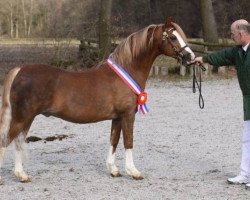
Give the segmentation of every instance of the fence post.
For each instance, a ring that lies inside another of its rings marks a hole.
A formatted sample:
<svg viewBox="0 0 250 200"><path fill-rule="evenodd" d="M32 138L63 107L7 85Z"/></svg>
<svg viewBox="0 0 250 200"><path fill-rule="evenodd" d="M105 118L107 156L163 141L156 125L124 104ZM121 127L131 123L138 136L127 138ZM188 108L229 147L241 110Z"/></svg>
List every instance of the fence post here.
<svg viewBox="0 0 250 200"><path fill-rule="evenodd" d="M221 75L225 75L226 73L226 67L224 66L222 66L218 68L218 74Z"/></svg>
<svg viewBox="0 0 250 200"><path fill-rule="evenodd" d="M209 65L206 63L204 63L203 66L205 67L206 71L204 72L205 76L208 76L209 72Z"/></svg>
<svg viewBox="0 0 250 200"><path fill-rule="evenodd" d="M149 77L153 76L154 70L154 66L152 66L149 73Z"/></svg>
<svg viewBox="0 0 250 200"><path fill-rule="evenodd" d="M189 72L190 76L193 76L193 66L190 66L189 68Z"/></svg>
<svg viewBox="0 0 250 200"><path fill-rule="evenodd" d="M186 72L186 67L182 65L180 67L180 74L181 76L185 76Z"/></svg>
<svg viewBox="0 0 250 200"><path fill-rule="evenodd" d="M157 76L159 75L159 66L154 66L154 75Z"/></svg>
<svg viewBox="0 0 250 200"><path fill-rule="evenodd" d="M168 74L168 67L161 67L161 75L163 76L167 76Z"/></svg>

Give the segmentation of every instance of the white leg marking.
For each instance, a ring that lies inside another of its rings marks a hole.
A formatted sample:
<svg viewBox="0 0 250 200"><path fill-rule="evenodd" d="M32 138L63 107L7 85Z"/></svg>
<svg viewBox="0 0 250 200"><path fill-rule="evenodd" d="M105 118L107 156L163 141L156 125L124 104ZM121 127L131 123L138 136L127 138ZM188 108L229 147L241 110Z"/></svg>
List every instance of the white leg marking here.
<svg viewBox="0 0 250 200"><path fill-rule="evenodd" d="M1 167L3 163L4 155L6 148L0 148L0 173L1 171ZM0 185L4 184L4 183L2 179L0 175Z"/></svg>
<svg viewBox="0 0 250 200"><path fill-rule="evenodd" d="M4 152L5 154L5 148L3 147L7 146L8 135L10 127L10 125L12 117L11 113L12 113L11 105L10 100L10 92L13 81L20 69L21 68L15 68L11 70L7 76L4 82L2 98L2 106L0 112L0 169L3 162ZM4 183L3 182L0 175L0 185Z"/></svg>
<svg viewBox="0 0 250 200"><path fill-rule="evenodd" d="M21 151L16 150L15 153L15 167L14 172L16 177L22 182L30 182L30 179L26 173L24 172L22 162L23 164L23 152Z"/></svg>
<svg viewBox="0 0 250 200"><path fill-rule="evenodd" d="M15 165L14 172L16 177L22 182L30 182L30 179L26 173L24 172L23 167L23 160L24 162L27 158L27 155L24 149L24 137L22 133L15 139Z"/></svg>
<svg viewBox="0 0 250 200"><path fill-rule="evenodd" d="M115 164L115 153L113 153L113 146L111 146L109 150L107 159L106 163L107 167L110 172L112 176L120 176L119 170L118 169Z"/></svg>
<svg viewBox="0 0 250 200"><path fill-rule="evenodd" d="M140 179L142 178L141 173L142 172L139 172L136 168L134 164L132 152L132 149L126 149L126 153L125 151L126 156L126 160L125 169L128 175L129 175L136 179Z"/></svg>

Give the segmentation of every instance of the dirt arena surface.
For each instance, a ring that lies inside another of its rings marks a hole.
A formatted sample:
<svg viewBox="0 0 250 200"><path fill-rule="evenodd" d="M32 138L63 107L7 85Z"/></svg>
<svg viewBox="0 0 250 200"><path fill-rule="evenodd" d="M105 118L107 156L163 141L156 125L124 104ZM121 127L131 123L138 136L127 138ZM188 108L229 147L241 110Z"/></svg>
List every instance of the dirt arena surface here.
<svg viewBox="0 0 250 200"><path fill-rule="evenodd" d="M105 162L109 147L110 121L82 125L69 123L52 117L37 116L29 132L29 136L37 136L43 138L59 134L70 136L62 140L30 142L26 145L29 159L23 166L32 179L31 183L19 183L14 176L13 147L8 148L2 170L2 177L5 181L4 185L0 186L0 200L7 200L48 200L92 199L99 200L156 199L212 199L216 200L237 199L250 199L250 191L245 190L244 185L228 185L226 179L231 176L238 175L241 156L241 138L243 125L242 99L237 80L237 78L229 79L207 81L203 82L203 94L205 101L205 107L202 111L198 105L198 94L192 94L191 81L170 82L155 80L149 80L147 87L149 98L148 105L151 111L145 116L136 115L134 139L134 160L136 167L144 174L144 179L139 181L134 180L127 176L124 169L125 155L122 138L118 146L116 163L123 177L112 178L106 169Z"/></svg>

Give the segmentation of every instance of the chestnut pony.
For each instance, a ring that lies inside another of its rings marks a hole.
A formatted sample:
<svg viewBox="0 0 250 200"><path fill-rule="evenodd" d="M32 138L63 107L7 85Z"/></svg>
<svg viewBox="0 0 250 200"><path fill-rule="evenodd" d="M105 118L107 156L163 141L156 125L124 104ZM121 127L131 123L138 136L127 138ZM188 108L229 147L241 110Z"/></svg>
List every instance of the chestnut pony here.
<svg viewBox="0 0 250 200"><path fill-rule="evenodd" d="M127 174L136 179L143 179L141 172L135 167L132 154L133 144L133 128L137 106L137 99L138 95L134 93L116 73L110 66L106 60L104 62L90 70L82 72L70 72L46 65L35 64L31 65L26 65L12 69L8 74L5 79L3 87L2 104L0 116L0 168L3 161L3 157L6 148L13 140L15 145L15 167L14 172L16 177L22 182L29 182L30 179L23 169L23 155L24 151L23 144L29 129L35 117L40 114L47 116L54 116L75 123L91 123L106 120L112 120L111 134L110 141L111 143L106 164L108 169L112 176L116 177L120 175L119 171L115 164L115 154L120 135L122 130L124 140L125 154L125 167ZM185 36L181 28L168 17L165 24L157 25L151 25L132 34L119 45L111 55L113 61L121 66L134 80L140 87L144 89L152 64L158 55L163 54L180 59L184 62L189 62L193 59L194 55L190 48L185 45ZM0 182L3 183L3 181L0 176Z"/></svg>

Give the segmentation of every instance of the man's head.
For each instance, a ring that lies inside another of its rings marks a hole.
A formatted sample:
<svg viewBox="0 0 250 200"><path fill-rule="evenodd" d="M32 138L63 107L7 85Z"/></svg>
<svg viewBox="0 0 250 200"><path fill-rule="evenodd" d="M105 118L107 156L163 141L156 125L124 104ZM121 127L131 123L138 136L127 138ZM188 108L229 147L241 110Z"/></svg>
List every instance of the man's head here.
<svg viewBox="0 0 250 200"><path fill-rule="evenodd" d="M241 19L232 23L231 28L231 37L235 42L237 45L241 45L243 46L250 42L250 26L249 22L243 19Z"/></svg>

